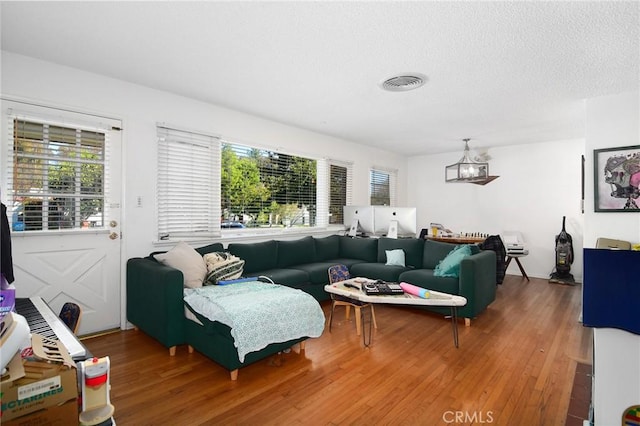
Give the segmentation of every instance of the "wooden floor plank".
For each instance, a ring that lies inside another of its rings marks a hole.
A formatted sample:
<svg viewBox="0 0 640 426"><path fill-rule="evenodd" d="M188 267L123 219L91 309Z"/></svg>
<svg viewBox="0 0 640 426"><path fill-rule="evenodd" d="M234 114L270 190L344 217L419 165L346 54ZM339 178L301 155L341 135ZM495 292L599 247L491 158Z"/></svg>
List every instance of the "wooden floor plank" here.
<svg viewBox="0 0 640 426"><path fill-rule="evenodd" d="M344 320L344 312L337 311L331 334L327 328L320 338L309 340L303 353L296 346L291 353L271 357L241 369L237 381L230 381L228 372L199 353L188 354L186 346L179 346L174 357L161 345L140 331L129 330L83 340L95 356L109 355L111 360L111 402L115 405L115 423L125 425L182 424L392 424L481 424L507 425L520 424L562 425L566 417L577 363L590 364L592 332L579 323L581 287L550 284L545 280L533 278L528 282L510 274L498 288L496 301L466 328L460 320L460 348L454 348L450 320L420 309L391 306L376 306L377 327L370 348L363 347L362 338L356 335L354 322ZM328 319L329 305L325 303L323 308Z"/></svg>

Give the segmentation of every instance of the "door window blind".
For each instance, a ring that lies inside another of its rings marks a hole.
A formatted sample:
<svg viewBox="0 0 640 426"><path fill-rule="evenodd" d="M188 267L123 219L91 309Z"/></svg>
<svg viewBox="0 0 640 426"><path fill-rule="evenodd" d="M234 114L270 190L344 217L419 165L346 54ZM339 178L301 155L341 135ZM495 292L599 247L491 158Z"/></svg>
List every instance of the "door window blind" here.
<svg viewBox="0 0 640 426"><path fill-rule="evenodd" d="M8 186L11 191L13 206L10 220L13 231L31 231L73 229L104 226L105 200L109 190L106 178L109 153L108 131L100 129L56 123L29 117L24 117L10 114L9 137L10 145Z"/></svg>

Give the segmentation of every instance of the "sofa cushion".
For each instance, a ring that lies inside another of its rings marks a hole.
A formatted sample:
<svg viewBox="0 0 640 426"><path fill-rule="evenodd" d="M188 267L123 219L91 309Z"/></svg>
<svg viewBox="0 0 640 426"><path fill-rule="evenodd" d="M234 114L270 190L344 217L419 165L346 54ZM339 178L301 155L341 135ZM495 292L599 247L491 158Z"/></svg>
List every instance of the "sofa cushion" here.
<svg viewBox="0 0 640 426"><path fill-rule="evenodd" d="M459 277L460 263L466 257L470 256L472 253L470 246L467 244L463 245L456 246L441 262L439 262L434 271L434 275L442 277Z"/></svg>
<svg viewBox="0 0 640 426"><path fill-rule="evenodd" d="M395 239L382 237L378 240L377 261L382 263L386 263L386 250L403 249L405 256L405 265L421 269L423 262L424 241L416 238L407 238Z"/></svg>
<svg viewBox="0 0 640 426"><path fill-rule="evenodd" d="M314 242L316 254L315 262L320 262L338 258L340 250L340 237L337 235L331 235L327 237L317 238L313 238Z"/></svg>
<svg viewBox="0 0 640 426"><path fill-rule="evenodd" d="M275 240L253 243L230 243L227 250L234 255L245 261L244 270L245 273L254 273L257 271L261 271L273 269L277 267L277 260L278 246Z"/></svg>
<svg viewBox="0 0 640 426"><path fill-rule="evenodd" d="M399 277L399 281L408 283L427 289L446 293L450 294L459 295L460 290L459 279L454 277L436 277L433 270L425 269L420 269L418 270L411 270L401 273Z"/></svg>
<svg viewBox="0 0 640 426"><path fill-rule="evenodd" d="M440 261L446 257L449 252L457 246L456 244L442 242L430 240L424 241L423 258L422 268L429 269L434 269Z"/></svg>
<svg viewBox="0 0 640 426"><path fill-rule="evenodd" d="M354 265L358 263L366 263L366 262L360 259L336 258L338 259L332 259L325 263L332 265L342 264L347 266L350 270L352 265ZM325 262L321 262L319 263L323 263ZM327 278L328 280L328 276L327 274Z"/></svg>
<svg viewBox="0 0 640 426"><path fill-rule="evenodd" d="M340 258L357 259L369 262L377 262L377 253L378 239L372 238L353 238L344 236L340 238Z"/></svg>
<svg viewBox="0 0 640 426"><path fill-rule="evenodd" d="M400 266L405 267L405 254L403 249L395 249L393 250L386 250L386 260L385 265L392 266Z"/></svg>
<svg viewBox="0 0 640 426"><path fill-rule="evenodd" d="M314 262L316 257L315 245L312 237L308 236L303 238L289 241L278 241L278 257L277 268L286 268L293 265L303 264L307 263Z"/></svg>
<svg viewBox="0 0 640 426"><path fill-rule="evenodd" d="M301 270L293 269L278 268L274 269L253 272L254 275L259 276L265 276L272 280L275 284L280 284L295 288L300 288L300 286L309 284L309 277L307 273Z"/></svg>
<svg viewBox="0 0 640 426"><path fill-rule="evenodd" d="M323 285L328 284L329 280L328 273L328 269L338 263L330 262L317 262L299 265L291 266L291 269L297 269L303 271L307 273L309 277L309 281L313 284L321 284Z"/></svg>
<svg viewBox="0 0 640 426"><path fill-rule="evenodd" d="M389 266L382 263L374 262L376 263L358 263L353 265L350 269L351 276L356 277L363 277L373 279L378 279L390 282L398 282L400 274L410 269L399 266Z"/></svg>
<svg viewBox="0 0 640 426"><path fill-rule="evenodd" d="M208 271L203 257L193 248L186 243L182 241L165 253L154 254L154 257L157 261L165 265L172 267L181 271L183 275L184 281L183 285L190 288L194 288L201 287Z"/></svg>

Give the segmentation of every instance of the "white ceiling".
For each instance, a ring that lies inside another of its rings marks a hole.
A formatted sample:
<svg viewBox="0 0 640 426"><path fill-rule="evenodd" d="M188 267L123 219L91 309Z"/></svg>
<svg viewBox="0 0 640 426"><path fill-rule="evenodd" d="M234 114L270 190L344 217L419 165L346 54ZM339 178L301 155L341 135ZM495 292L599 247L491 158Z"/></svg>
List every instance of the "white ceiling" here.
<svg viewBox="0 0 640 426"><path fill-rule="evenodd" d="M4 2L0 3L2 49L152 87L330 135L410 155L462 151L462 138L471 137L471 149L577 138L584 136L584 99L638 89L640 76L640 1L494 2L469 1L445 2ZM427 75L428 83L415 91L395 93L380 90L381 81L399 73L417 73Z"/></svg>

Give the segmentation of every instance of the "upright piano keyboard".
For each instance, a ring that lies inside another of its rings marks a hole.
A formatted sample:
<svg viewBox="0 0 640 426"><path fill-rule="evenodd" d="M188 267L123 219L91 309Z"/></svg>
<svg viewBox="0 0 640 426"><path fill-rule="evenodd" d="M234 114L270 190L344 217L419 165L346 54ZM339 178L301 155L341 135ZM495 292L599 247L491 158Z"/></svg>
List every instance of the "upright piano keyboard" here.
<svg viewBox="0 0 640 426"><path fill-rule="evenodd" d="M66 325L51 309L42 298L37 296L28 298L16 298L15 302L15 306L17 313L25 317L30 328L31 333L36 333L48 338L53 339L60 340L64 346L68 349L74 361L83 360L91 356L83 345Z"/></svg>

